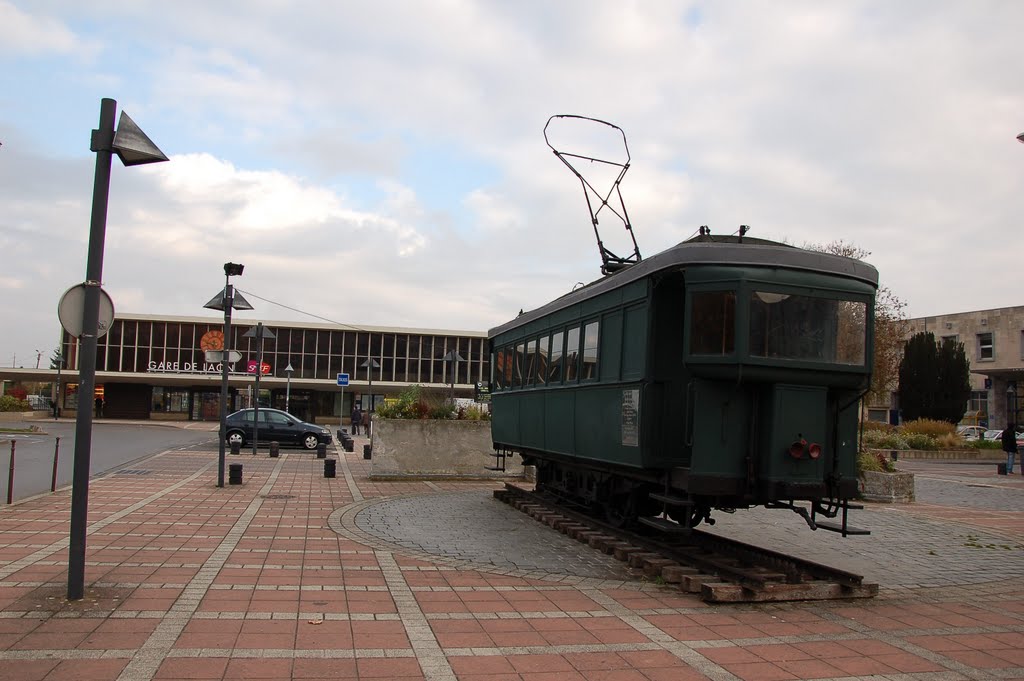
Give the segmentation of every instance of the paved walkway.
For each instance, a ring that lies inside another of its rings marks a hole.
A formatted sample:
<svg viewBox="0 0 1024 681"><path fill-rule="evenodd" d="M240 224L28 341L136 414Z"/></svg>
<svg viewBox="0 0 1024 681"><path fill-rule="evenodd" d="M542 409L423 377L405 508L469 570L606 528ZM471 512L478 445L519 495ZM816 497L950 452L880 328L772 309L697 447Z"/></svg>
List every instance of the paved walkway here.
<svg viewBox="0 0 1024 681"><path fill-rule="evenodd" d="M280 458L229 457L244 464L244 485L216 488L216 452L176 451L164 453L92 482L85 599L65 601L69 492L45 495L0 510L0 679L168 681L175 679L457 679L468 681L887 679L918 681L1024 678L1024 549L1024 479L993 476L992 467L900 462L917 473L919 503L905 506L871 506L853 519L876 534L846 539L809 530L789 512L725 514L716 528L864 570L883 587L871 601L713 606L664 586L635 579L622 567L489 498L495 483L371 481L359 445L352 455L337 450L338 478L323 478L323 463L308 453L287 449Z"/></svg>

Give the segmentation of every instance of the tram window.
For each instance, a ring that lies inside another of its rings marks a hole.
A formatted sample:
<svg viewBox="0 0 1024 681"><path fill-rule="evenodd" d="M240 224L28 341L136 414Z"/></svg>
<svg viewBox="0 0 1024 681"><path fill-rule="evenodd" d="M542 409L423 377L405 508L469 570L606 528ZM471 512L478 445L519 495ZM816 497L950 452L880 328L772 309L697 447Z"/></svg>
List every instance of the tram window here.
<svg viewBox="0 0 1024 681"><path fill-rule="evenodd" d="M596 321L586 324L584 330L581 380L585 380L597 378L598 342L599 344L599 323Z"/></svg>
<svg viewBox="0 0 1024 681"><path fill-rule="evenodd" d="M566 365L565 374L565 378L566 382L574 381L578 379L579 363L580 331L579 327L575 327L568 330L566 335L567 343L566 341L565 361Z"/></svg>
<svg viewBox="0 0 1024 681"><path fill-rule="evenodd" d="M695 292L691 298L690 353L697 355L725 355L735 353L735 314L736 294L732 291L717 291L713 292Z"/></svg>
<svg viewBox="0 0 1024 681"><path fill-rule="evenodd" d="M495 353L495 357L493 361L493 367L495 387L496 390L502 390L505 386L504 375L505 351L503 347Z"/></svg>
<svg viewBox="0 0 1024 681"><path fill-rule="evenodd" d="M753 292L750 303L750 355L756 357L790 359L861 366L865 364L866 344L866 304L862 302L846 301L808 296L763 292Z"/></svg>
<svg viewBox="0 0 1024 681"><path fill-rule="evenodd" d="M555 384L562 382L563 347L564 333L560 331L551 335L550 357L548 367L548 383Z"/></svg>
<svg viewBox="0 0 1024 681"><path fill-rule="evenodd" d="M508 346L505 350L504 375L505 374L504 383L505 389L510 389L512 387L513 365L513 349Z"/></svg>
<svg viewBox="0 0 1024 681"><path fill-rule="evenodd" d="M550 337L546 336L540 338L538 342L538 349L535 380L536 384L542 386L545 384L548 371L548 367L549 347Z"/></svg>
<svg viewBox="0 0 1024 681"><path fill-rule="evenodd" d="M518 388L523 387L523 369L525 350L525 344L520 344L516 346L514 359L513 374L513 386Z"/></svg>
<svg viewBox="0 0 1024 681"><path fill-rule="evenodd" d="M524 379L524 385L529 386L533 385L536 374L537 354L537 340L532 340L527 343L526 356Z"/></svg>

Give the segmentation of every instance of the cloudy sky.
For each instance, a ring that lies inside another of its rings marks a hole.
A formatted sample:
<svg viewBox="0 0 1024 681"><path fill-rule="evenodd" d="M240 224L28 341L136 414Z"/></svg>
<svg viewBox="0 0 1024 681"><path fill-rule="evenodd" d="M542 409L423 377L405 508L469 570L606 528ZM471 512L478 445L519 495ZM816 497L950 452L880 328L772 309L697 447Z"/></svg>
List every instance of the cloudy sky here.
<svg viewBox="0 0 1024 681"><path fill-rule="evenodd" d="M242 262L246 272L234 282L257 308L242 319L318 321L308 314L348 324L486 330L600 275L597 250L579 183L544 144L543 127L553 114L574 114L608 120L624 129L632 162L621 188L642 254L651 255L685 239L705 224L722 234L748 223L754 236L800 244L845 240L871 252L870 260L913 317L1024 304L1024 147L1013 138L1024 129L1024 3L1015 0L793 1L393 1L175 0L0 0L0 366L34 366L38 350L46 363L58 340L57 303L64 290L84 280L95 157L88 148L103 96L114 99L171 159L167 164L113 169L102 282L119 312L194 315L223 287L223 262ZM569 127L554 142L620 155L621 141ZM611 250L626 251L618 222L601 220Z"/></svg>

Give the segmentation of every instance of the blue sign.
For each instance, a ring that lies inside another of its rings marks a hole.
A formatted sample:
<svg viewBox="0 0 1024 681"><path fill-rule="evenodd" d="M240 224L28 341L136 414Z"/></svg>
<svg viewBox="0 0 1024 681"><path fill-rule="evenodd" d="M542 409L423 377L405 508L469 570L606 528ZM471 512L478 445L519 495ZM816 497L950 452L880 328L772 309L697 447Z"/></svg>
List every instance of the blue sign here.
<svg viewBox="0 0 1024 681"><path fill-rule="evenodd" d="M344 387L349 385L349 375L346 373L337 373L337 382L338 386Z"/></svg>

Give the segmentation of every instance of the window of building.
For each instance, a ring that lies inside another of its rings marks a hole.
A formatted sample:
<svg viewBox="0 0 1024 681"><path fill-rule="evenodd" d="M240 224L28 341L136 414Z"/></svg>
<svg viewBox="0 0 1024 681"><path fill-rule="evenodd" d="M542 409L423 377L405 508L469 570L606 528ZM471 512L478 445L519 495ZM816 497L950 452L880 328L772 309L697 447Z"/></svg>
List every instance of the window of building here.
<svg viewBox="0 0 1024 681"><path fill-rule="evenodd" d="M971 391L970 397L964 419L966 422L969 417L974 417L979 421L987 419L988 411L988 390L982 390L980 391Z"/></svg>
<svg viewBox="0 0 1024 681"><path fill-rule="evenodd" d="M551 337L551 341L548 368L548 383L555 384L562 382L562 369L563 347L564 335L562 331L554 333Z"/></svg>
<svg viewBox="0 0 1024 681"><path fill-rule="evenodd" d="M990 332L977 334L978 350L978 360L994 360L994 355L993 334Z"/></svg>
<svg viewBox="0 0 1024 681"><path fill-rule="evenodd" d="M597 377L598 343L599 343L599 323L595 321L586 325L584 329L582 361L581 380L596 379Z"/></svg>
<svg viewBox="0 0 1024 681"><path fill-rule="evenodd" d="M577 381L579 370L580 328L575 327L568 330L566 337L565 364L565 378L566 382Z"/></svg>
<svg viewBox="0 0 1024 681"><path fill-rule="evenodd" d="M188 390L178 390L160 387L154 387L152 390L152 397L151 410L154 412L177 413L188 413L189 395Z"/></svg>

